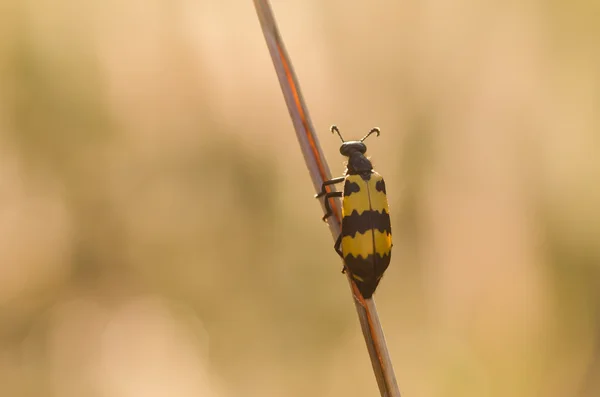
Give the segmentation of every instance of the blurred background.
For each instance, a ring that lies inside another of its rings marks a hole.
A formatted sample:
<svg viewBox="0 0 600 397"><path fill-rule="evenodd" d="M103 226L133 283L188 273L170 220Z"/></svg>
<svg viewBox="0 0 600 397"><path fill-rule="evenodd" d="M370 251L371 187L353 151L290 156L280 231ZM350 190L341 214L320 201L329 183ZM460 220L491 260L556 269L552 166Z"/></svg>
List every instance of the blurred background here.
<svg viewBox="0 0 600 397"><path fill-rule="evenodd" d="M144 1L3 0L0 6L0 396L122 397L139 396L376 396L378 392L348 286L309 179L251 1L156 0ZM435 1L273 1L273 8L334 176L344 170L338 139L327 128L335 122L347 138L361 137L374 125L382 129L380 138L370 138L369 151L377 170L386 177L394 237L393 261L375 296L401 390L405 396L570 396L600 396L600 159L597 155L600 121L600 3L589 1Z"/></svg>

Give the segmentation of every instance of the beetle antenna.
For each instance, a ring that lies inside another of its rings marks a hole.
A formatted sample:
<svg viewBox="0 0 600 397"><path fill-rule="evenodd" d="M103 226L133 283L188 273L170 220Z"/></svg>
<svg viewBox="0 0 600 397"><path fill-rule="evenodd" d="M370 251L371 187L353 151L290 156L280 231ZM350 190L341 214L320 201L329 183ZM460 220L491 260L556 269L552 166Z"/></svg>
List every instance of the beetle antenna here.
<svg viewBox="0 0 600 397"><path fill-rule="evenodd" d="M372 128L369 133L360 140L362 142L370 136L371 134L376 133L378 137L380 134L380 129L376 127L374 128Z"/></svg>
<svg viewBox="0 0 600 397"><path fill-rule="evenodd" d="M342 136L339 130L336 125L332 125L330 129L331 132L333 133L337 133L340 138L342 142L346 142L345 141Z"/></svg>

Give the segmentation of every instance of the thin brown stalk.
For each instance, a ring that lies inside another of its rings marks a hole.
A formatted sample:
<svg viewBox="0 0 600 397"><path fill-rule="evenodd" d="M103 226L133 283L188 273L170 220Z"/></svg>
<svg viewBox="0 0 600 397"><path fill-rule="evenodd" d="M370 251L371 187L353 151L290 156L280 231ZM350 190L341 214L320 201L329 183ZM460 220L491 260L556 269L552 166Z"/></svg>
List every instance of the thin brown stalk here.
<svg viewBox="0 0 600 397"><path fill-rule="evenodd" d="M303 99L297 79L281 38L268 0L254 0L255 6L266 41L295 130L302 151L316 192L320 192L323 181L331 179L330 171L325 158L322 152L306 106ZM381 395L387 397L399 397L400 394L382 329L373 299L364 299L347 273L353 298ZM330 198L331 206L335 215L329 218L329 225L334 241L341 232L341 218L339 201Z"/></svg>

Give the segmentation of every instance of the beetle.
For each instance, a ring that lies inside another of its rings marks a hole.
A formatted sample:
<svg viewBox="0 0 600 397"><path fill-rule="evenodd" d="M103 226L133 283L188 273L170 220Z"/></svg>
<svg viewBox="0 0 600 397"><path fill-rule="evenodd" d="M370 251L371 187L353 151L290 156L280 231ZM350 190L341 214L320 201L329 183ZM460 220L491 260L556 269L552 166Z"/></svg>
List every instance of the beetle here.
<svg viewBox="0 0 600 397"><path fill-rule="evenodd" d="M324 197L324 203L326 212L322 219L326 221L333 213L329 202L330 198L342 197L342 220L341 233L337 239L334 248L344 261L344 268L341 272L349 271L351 276L364 298L371 298L390 262L392 245L390 217L385 182L382 176L374 170L371 162L365 155L367 148L363 141L372 134L380 135L379 127L371 129L368 134L358 141L345 141L338 128L334 125L330 129L332 133L337 133L342 141L340 153L348 159L344 176L331 179L323 182L321 190L315 197L319 198ZM343 192L336 191L328 192L326 186L337 184L344 182Z"/></svg>

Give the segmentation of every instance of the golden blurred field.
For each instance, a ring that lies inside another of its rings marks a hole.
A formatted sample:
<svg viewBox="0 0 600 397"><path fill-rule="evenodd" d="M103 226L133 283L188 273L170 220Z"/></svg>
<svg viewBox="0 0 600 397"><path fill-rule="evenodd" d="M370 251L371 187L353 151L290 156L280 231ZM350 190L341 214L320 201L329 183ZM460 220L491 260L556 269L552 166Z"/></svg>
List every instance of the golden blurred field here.
<svg viewBox="0 0 600 397"><path fill-rule="evenodd" d="M304 164L251 1L134 1L4 0L0 5L0 395L9 397L374 396L379 395L348 288ZM595 154L600 146L600 2L590 2L373 1L271 1L334 175L344 171L337 138L327 130L335 122L347 137L359 137L377 125L382 135L368 145L377 170L386 177L394 232L394 256L376 296L401 391L405 397L600 396L600 157Z"/></svg>

